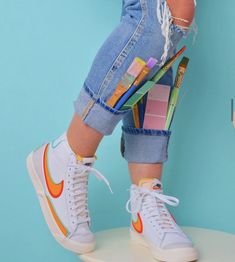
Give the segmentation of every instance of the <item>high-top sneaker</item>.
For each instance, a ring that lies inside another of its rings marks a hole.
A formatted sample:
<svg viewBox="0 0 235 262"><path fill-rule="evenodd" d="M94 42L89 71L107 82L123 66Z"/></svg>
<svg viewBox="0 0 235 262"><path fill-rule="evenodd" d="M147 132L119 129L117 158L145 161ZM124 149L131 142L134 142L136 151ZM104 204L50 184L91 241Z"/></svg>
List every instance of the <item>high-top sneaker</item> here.
<svg viewBox="0 0 235 262"><path fill-rule="evenodd" d="M72 151L68 143L66 133L52 142L44 145L31 153L27 159L27 168L40 202L41 207L46 221L51 232L57 241L65 248L80 254L92 251L95 247L95 239L93 233L89 230L90 220L88 208L88 175L93 174L99 179L104 181L110 189L109 183L105 177L98 171L92 167L96 157L84 158L77 155Z"/></svg>
<svg viewBox="0 0 235 262"><path fill-rule="evenodd" d="M130 191L131 198L127 203L127 211L132 214L131 231L131 238L132 240L149 248L152 253L154 258L161 261L174 262L187 262L196 260L198 256L197 252L192 243L189 239L176 223L173 217L166 207L165 203L173 206L177 206L179 202L177 198L169 196L163 194L162 183L157 179L146 179L141 180L138 186L132 184Z"/></svg>

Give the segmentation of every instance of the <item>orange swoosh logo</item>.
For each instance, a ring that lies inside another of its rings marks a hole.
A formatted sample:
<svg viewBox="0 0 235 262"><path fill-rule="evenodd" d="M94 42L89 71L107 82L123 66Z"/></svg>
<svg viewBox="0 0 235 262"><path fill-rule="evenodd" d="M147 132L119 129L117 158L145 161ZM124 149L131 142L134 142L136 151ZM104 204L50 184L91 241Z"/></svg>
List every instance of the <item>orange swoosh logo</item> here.
<svg viewBox="0 0 235 262"><path fill-rule="evenodd" d="M57 225L60 229L64 236L67 236L69 232L68 231L67 229L63 224L56 213L56 212L48 196L47 198L46 196L48 204L51 212L55 221Z"/></svg>
<svg viewBox="0 0 235 262"><path fill-rule="evenodd" d="M47 187L50 194L53 198L57 198L62 194L64 185L64 181L62 181L59 183L55 183L52 178L48 167L48 161L47 157L48 153L49 144L47 144L44 151L43 158L43 164L44 174L46 182Z"/></svg>
<svg viewBox="0 0 235 262"><path fill-rule="evenodd" d="M137 221L133 221L132 219L132 225L135 230L139 233L142 233L143 231L143 224L139 213L137 213Z"/></svg>

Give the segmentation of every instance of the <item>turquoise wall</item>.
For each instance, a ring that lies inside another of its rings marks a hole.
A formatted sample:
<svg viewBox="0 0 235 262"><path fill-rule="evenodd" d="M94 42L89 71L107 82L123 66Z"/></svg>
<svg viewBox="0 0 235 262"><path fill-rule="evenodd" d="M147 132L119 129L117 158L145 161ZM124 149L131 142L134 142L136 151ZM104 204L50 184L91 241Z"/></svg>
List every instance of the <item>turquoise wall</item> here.
<svg viewBox="0 0 235 262"><path fill-rule="evenodd" d="M0 0L0 115L1 123L0 134L1 140L0 153L1 159L0 222L0 261L48 261L78 261L75 256L61 248L52 238L43 219L35 194L25 168L25 157L34 148L44 142L52 139L59 135L66 129L73 111L72 101L76 98L98 48L119 21L121 1L101 0L97 1L25 0ZM233 62L235 41L233 15L235 4L232 0L226 1L198 1L197 20L199 32L195 46L191 45L191 39L185 40L188 47L187 55L191 58L190 65L181 94L186 93L179 106L175 118L169 151L169 160L164 171L165 191L180 198L182 204L172 211L180 224L211 228L235 233L235 211L233 207L235 186L233 151L235 147L235 131L230 122L230 98L234 96L235 67ZM127 167L119 152L120 124L111 137L106 137L97 153L99 160L95 166L110 179L115 194L111 195L104 185L92 178L90 189L90 206L94 231L128 225L129 217L125 210L125 203L128 198L127 189L130 183L127 172Z"/></svg>

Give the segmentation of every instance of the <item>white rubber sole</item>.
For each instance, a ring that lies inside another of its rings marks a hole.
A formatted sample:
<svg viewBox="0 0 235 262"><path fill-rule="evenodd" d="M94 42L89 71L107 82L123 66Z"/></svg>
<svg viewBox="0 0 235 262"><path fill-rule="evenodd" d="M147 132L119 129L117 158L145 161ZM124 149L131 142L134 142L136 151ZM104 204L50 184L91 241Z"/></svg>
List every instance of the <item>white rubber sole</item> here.
<svg viewBox="0 0 235 262"><path fill-rule="evenodd" d="M47 224L51 232L54 237L58 242L61 245L65 248L69 250L78 254L82 254L90 252L94 250L96 245L95 241L94 241L90 243L86 243L76 242L69 239L64 236L57 225L51 212L47 200L42 184L37 174L33 164L33 153L31 153L27 158L27 162L26 160L28 172L34 187L37 194L42 211Z"/></svg>
<svg viewBox="0 0 235 262"><path fill-rule="evenodd" d="M196 261L198 258L198 253L196 249L188 247L184 248L180 248L167 250L160 249L144 239L144 237L135 232L131 229L130 228L130 233L131 239L133 242L144 246L148 248L151 252L153 257L158 260L166 262L189 262Z"/></svg>

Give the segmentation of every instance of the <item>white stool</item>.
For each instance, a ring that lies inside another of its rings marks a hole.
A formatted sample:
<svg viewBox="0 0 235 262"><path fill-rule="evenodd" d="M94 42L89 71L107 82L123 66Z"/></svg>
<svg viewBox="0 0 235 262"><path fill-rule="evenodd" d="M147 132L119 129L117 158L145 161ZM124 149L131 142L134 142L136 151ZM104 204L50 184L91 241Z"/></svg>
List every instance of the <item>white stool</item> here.
<svg viewBox="0 0 235 262"><path fill-rule="evenodd" d="M119 229L114 229L96 233L97 244L97 248L94 252L86 254L80 256L80 259L85 262L157 262L152 258L148 249L139 245L134 244L130 242L129 233L129 228L117 228ZM200 262L235 262L235 235L230 234L221 232L198 228L183 227L183 229L193 240L196 246L200 252Z"/></svg>

